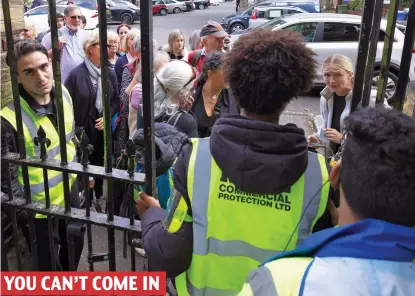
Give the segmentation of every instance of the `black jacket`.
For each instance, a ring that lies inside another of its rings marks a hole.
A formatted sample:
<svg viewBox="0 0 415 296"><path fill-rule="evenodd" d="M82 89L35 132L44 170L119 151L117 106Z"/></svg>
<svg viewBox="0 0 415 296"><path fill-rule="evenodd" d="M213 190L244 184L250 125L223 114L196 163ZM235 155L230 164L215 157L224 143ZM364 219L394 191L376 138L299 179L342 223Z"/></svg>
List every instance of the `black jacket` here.
<svg viewBox="0 0 415 296"><path fill-rule="evenodd" d="M156 175L159 176L165 173L171 166L176 159L180 152L183 146L187 143L188 139L187 135L180 131L175 127L167 123L161 122L156 122L154 131L155 133L155 141ZM139 164L144 167L144 133L143 129L139 129L133 137L133 141L136 146L137 152L142 156L140 159Z"/></svg>
<svg viewBox="0 0 415 296"><path fill-rule="evenodd" d="M115 70L118 86L118 91L121 91L121 85L123 72L125 65L129 64L128 63L128 59L126 54L118 58L115 64L114 70Z"/></svg>
<svg viewBox="0 0 415 296"><path fill-rule="evenodd" d="M293 125L281 125L251 120L238 115L227 115L217 120L210 137L210 144L212 156L220 168L239 189L247 192L273 194L279 193L295 183L305 171L308 161L307 141L303 130ZM172 278L187 270L190 265L193 247L192 223L183 222L181 229L175 233L168 233L163 227L161 221L166 217L166 212L162 209L153 207L147 210L142 216L142 226L144 246L148 257L150 270L167 271L167 277ZM184 196L185 200L189 200L187 188L187 170L191 149L190 145L185 145L182 150L176 162L174 170L174 185L178 193L176 197ZM228 161L231 154L233 161Z"/></svg>
<svg viewBox="0 0 415 296"><path fill-rule="evenodd" d="M89 73L84 61L72 71L65 82L65 86L68 90L71 96L73 101L76 130L78 137L83 129L84 129L92 142L94 135L97 131L95 128L95 120L103 115L98 113L98 111L95 107L96 91L91 81ZM117 83L117 79L115 73L112 69L108 68L108 85L111 114L111 118L116 112L119 112L120 101Z"/></svg>
<svg viewBox="0 0 415 296"><path fill-rule="evenodd" d="M231 93L230 89L223 89L221 93L221 97L216 106L217 114L210 117L207 116L205 109L203 100L202 89L203 85L198 85L195 90L195 93L193 97L195 101L191 109L197 120L198 132L200 138L210 137L214 125L218 118L222 117L227 114L238 115L240 114L240 110L236 102Z"/></svg>

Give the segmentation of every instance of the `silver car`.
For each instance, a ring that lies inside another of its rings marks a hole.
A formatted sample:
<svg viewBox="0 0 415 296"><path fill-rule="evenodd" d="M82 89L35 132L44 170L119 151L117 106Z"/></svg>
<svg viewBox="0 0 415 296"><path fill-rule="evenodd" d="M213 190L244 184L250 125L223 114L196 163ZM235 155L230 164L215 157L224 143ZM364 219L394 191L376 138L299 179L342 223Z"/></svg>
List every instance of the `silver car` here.
<svg viewBox="0 0 415 296"><path fill-rule="evenodd" d="M334 54L342 54L351 58L355 65L358 53L358 45L361 23L361 17L356 15L344 14L308 13L300 13L277 18L257 27L258 28L270 28L273 30L290 29L299 33L303 36L309 47L317 54L316 58L318 63L317 76L315 83L316 87L325 85L321 66L324 60L328 57ZM387 84L386 95L389 100L395 93L397 83L405 34L398 28L396 27ZM376 56L374 73L372 82L375 87L379 79L384 40L385 38L387 21L383 19L380 24L380 30ZM410 60L411 64L409 76L409 80L415 80L415 52ZM247 33L250 29L231 34L231 45L243 34Z"/></svg>
<svg viewBox="0 0 415 296"><path fill-rule="evenodd" d="M187 9L185 2L181 2L174 0L159 0L161 1L156 1L157 4L165 4L169 13L179 13L183 11L186 11Z"/></svg>
<svg viewBox="0 0 415 296"><path fill-rule="evenodd" d="M271 6L259 7L255 8L249 21L249 28L253 28L263 24L273 19L286 15L298 13L308 13L308 12L300 8L292 6L283 6L273 5Z"/></svg>

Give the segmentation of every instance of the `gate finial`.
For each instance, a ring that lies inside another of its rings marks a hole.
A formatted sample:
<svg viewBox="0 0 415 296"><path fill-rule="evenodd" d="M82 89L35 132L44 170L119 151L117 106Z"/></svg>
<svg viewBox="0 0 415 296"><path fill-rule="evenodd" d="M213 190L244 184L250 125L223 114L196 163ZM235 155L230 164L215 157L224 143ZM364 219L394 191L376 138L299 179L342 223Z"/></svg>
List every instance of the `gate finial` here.
<svg viewBox="0 0 415 296"><path fill-rule="evenodd" d="M82 133L80 139L80 147L82 155L81 158L81 163L84 167L85 168L88 166L89 162L89 155L91 155L94 150L94 147L90 144L89 143L89 138L84 130Z"/></svg>
<svg viewBox="0 0 415 296"><path fill-rule="evenodd" d="M37 137L34 138L34 142L36 146L40 146L40 158L43 162L44 161L48 158L47 151L47 146L48 148L51 144L51 143L50 139L46 137L46 134L42 126L40 126L37 133Z"/></svg>

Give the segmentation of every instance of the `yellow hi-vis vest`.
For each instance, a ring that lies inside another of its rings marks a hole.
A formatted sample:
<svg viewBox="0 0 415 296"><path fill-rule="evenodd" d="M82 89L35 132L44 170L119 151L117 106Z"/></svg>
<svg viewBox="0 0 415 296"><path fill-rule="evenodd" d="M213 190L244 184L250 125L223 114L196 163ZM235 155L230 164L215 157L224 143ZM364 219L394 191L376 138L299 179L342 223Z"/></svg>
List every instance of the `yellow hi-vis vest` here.
<svg viewBox="0 0 415 296"><path fill-rule="evenodd" d="M40 146L34 145L34 139L37 135L38 130L41 126L46 133L46 137L50 139L51 144L47 149L48 159L60 160L60 154L59 135L53 124L47 116L40 116L34 112L24 99L20 97L21 110L23 125L23 135L27 157L40 157ZM75 128L72 101L69 93L64 86L62 86L63 106L65 127L67 156L69 161L76 161L76 149L71 139L75 133ZM47 170L48 174L48 178L50 200L51 204L62 206L64 205L64 199L63 176L62 172L51 170ZM45 191L44 184L43 169L29 166L28 171L32 200L36 201L45 202ZM17 132L15 109L12 101L1 110L1 116L11 124ZM19 166L18 173L18 181L21 186L24 186L23 177L21 166ZM76 174L69 174L69 184L70 190L76 178ZM45 218L46 215L36 214L36 218Z"/></svg>
<svg viewBox="0 0 415 296"><path fill-rule="evenodd" d="M313 258L305 257L296 257L294 258L283 258L270 262L259 268L252 271L249 275L247 280L238 296L294 296L303 295L300 291L304 276L313 261Z"/></svg>
<svg viewBox="0 0 415 296"><path fill-rule="evenodd" d="M192 207L193 225L193 252L191 264L188 270L176 278L176 286L179 296L188 295L197 296L201 295L208 296L237 295L241 289L249 272L257 267L266 260L283 251L292 250L308 236L317 220L322 216L327 206L329 187L327 170L323 156L310 152L308 154L308 166L305 172L291 188L279 194L254 194L241 191L226 178L211 155L209 143L209 137L205 139L192 139L192 151L189 162L187 180L187 188ZM178 215L184 214L178 211Z"/></svg>

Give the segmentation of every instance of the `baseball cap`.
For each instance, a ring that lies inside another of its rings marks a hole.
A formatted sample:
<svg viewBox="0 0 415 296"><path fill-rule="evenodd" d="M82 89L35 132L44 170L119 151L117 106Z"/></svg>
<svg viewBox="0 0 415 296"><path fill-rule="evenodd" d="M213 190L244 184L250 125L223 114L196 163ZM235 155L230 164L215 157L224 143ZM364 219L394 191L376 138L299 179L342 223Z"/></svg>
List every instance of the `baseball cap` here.
<svg viewBox="0 0 415 296"><path fill-rule="evenodd" d="M214 21L208 21L207 24L204 25L200 32L200 37L208 36L211 35L216 37L221 38L228 36L228 35L221 25L218 23Z"/></svg>

